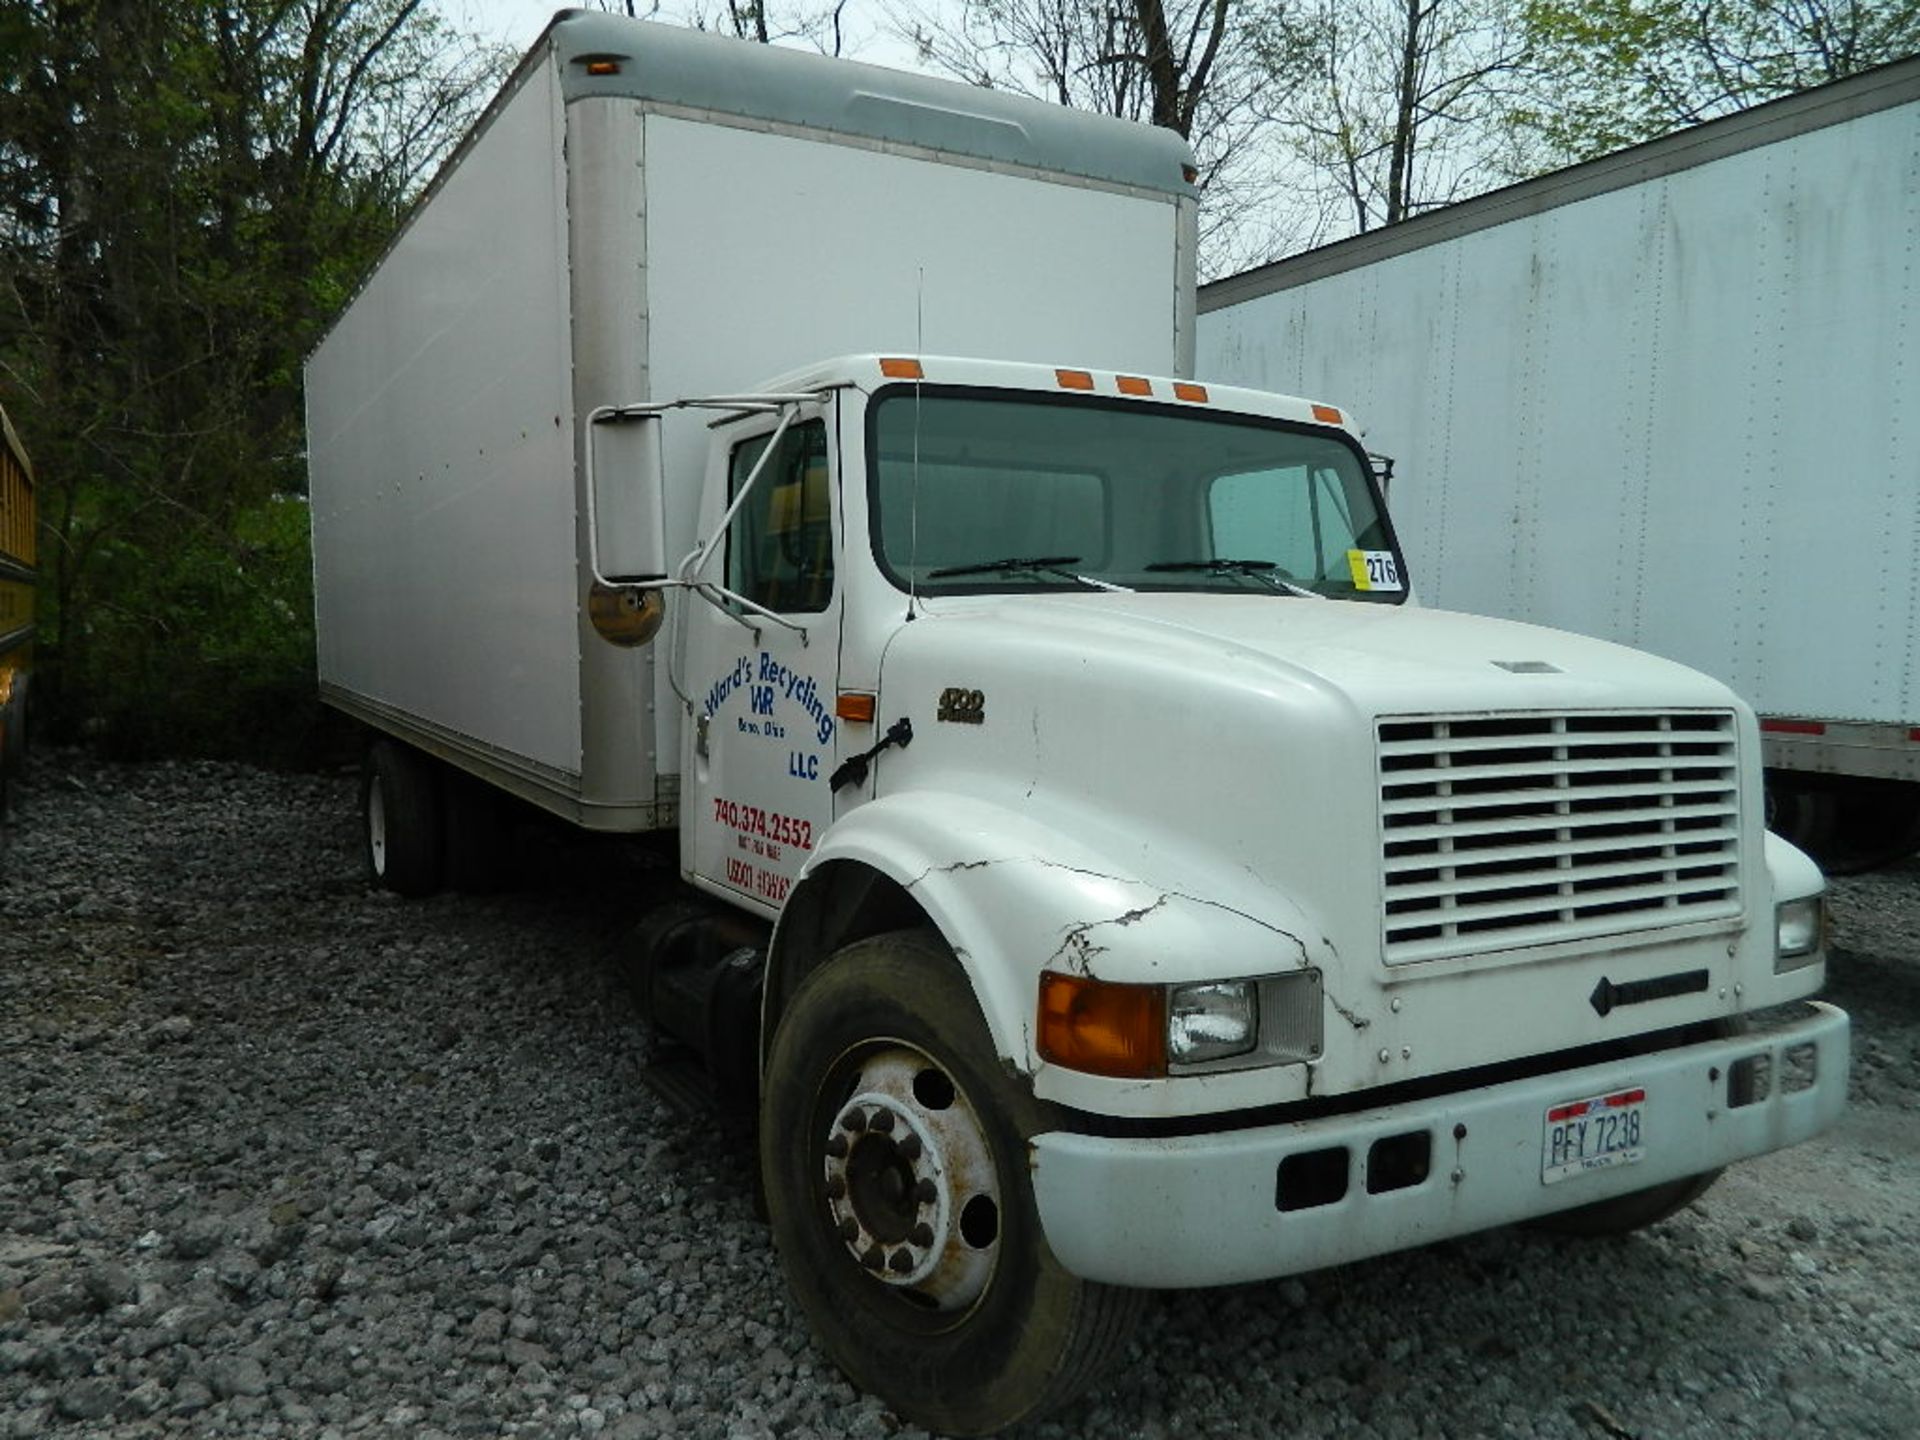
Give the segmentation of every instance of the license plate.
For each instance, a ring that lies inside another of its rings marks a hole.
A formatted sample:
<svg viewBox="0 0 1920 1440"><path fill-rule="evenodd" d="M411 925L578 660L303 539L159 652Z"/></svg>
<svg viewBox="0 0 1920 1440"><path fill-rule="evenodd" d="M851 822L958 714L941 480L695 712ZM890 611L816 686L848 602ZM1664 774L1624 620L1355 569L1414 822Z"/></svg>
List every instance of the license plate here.
<svg viewBox="0 0 1920 1440"><path fill-rule="evenodd" d="M1545 1111L1542 1159L1542 1183L1552 1184L1578 1174L1635 1163L1644 1159L1646 1134L1644 1108L1646 1092L1638 1087L1554 1105Z"/></svg>

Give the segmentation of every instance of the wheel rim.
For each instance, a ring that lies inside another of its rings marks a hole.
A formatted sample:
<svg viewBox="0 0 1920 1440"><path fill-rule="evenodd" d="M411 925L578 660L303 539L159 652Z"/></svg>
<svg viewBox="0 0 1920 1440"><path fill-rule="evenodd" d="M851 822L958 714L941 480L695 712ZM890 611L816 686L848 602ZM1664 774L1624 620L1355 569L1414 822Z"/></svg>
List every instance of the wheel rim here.
<svg viewBox="0 0 1920 1440"><path fill-rule="evenodd" d="M987 1287L998 1254L1001 1230L1001 1195L998 1175L980 1118L946 1070L917 1049L894 1044L855 1058L844 1079L850 1095L829 1118L822 1162L827 1222L853 1262L867 1275L921 1309L953 1315L970 1309Z"/></svg>
<svg viewBox="0 0 1920 1440"><path fill-rule="evenodd" d="M386 872L388 840L383 785L377 773L370 779L366 809L367 838L369 858L374 875L383 878Z"/></svg>

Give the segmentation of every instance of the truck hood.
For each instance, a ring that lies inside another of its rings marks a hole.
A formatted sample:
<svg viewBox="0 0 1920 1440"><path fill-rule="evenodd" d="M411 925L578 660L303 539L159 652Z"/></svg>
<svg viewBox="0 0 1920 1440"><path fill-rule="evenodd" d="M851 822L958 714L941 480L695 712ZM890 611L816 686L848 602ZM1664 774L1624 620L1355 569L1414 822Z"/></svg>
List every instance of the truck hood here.
<svg viewBox="0 0 1920 1440"><path fill-rule="evenodd" d="M1168 680L1203 677L1210 667L1223 667L1244 686L1311 687L1341 698L1361 715L1544 708L1723 707L1737 703L1726 686L1684 666L1601 640L1514 622L1426 608L1260 595L1111 592L948 601L930 610L940 626L907 627L900 638L911 650L951 622L960 632L985 624L997 637L1018 634L1027 645L1058 645L1064 659L1121 654L1164 661Z"/></svg>
<svg viewBox="0 0 1920 1440"><path fill-rule="evenodd" d="M1665 660L1585 637L1444 611L1283 596L1086 593L936 599L891 636L880 665L882 720L911 719L910 745L886 755L868 794L943 819L946 850L930 850L918 876L930 887L1029 883L979 903L1042 919L1042 947L1085 941L1075 961L1103 980L1237 978L1311 965L1324 976L1329 1046L1314 1070L1315 1093L1332 1093L1704 1020L1724 1012L1736 962L1766 969L1772 938L1759 823L1753 716L1721 683ZM1631 839L1599 819L1606 842L1579 877L1561 875L1572 838L1534 823L1488 875L1417 863L1474 830L1482 804L1538 819L1541 805L1636 811ZM1713 811L1712 854L1676 882L1658 851L1672 837L1645 813L1698 791ZM1710 980L1679 997L1613 1011L1590 1003L1597 988L1698 970ZM1667 726L1686 713L1678 760L1664 770L1633 751L1614 768L1608 736ZM1438 838L1424 831L1455 825L1451 806L1426 804L1429 770L1451 768L1455 725L1462 726L1462 829ZM1590 886L1704 889L1683 913ZM1516 742L1509 759L1471 759L1510 735L1565 735L1565 741ZM1462 1016L1534 1016L1490 1036ZM1075 898L1058 916L1041 903L1062 888Z"/></svg>

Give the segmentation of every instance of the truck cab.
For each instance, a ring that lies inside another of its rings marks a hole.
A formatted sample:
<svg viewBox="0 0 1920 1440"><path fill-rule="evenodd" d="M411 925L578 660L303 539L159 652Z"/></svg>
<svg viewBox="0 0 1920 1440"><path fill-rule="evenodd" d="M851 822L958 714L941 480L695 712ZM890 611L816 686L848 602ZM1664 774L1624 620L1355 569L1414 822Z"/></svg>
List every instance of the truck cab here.
<svg viewBox="0 0 1920 1440"><path fill-rule="evenodd" d="M1816 1134L1838 1116L1847 1070L1846 1016L1806 1000L1824 981L1823 881L1809 860L1762 830L1753 714L1720 683L1603 641L1420 607L1373 468L1348 415L1325 404L1163 377L988 361L867 355L834 360L717 404L696 546L669 580L673 682L684 706L680 831L684 879L772 927L748 962L761 979L757 1094L768 1203L793 1283L837 1358L883 1394L922 1373L912 1404L950 1428L991 1428L1039 1394L1010 1352L982 1370L982 1314L1019 1293L1018 1326L1070 1294L1107 1328L1138 1289L1266 1279L1494 1225L1549 1217L1584 1233L1648 1224L1695 1198L1723 1164ZM1003 1399L983 1409L936 1376L991 1376ZM911 1324L943 1317L937 1367ZM1084 1340L1069 1326L1054 1361Z"/></svg>

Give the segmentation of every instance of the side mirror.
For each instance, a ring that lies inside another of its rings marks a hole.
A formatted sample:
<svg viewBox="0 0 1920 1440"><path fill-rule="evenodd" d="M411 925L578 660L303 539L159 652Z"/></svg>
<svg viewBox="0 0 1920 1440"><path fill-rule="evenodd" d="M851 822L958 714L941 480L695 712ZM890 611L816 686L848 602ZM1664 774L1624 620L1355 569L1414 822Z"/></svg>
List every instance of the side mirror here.
<svg viewBox="0 0 1920 1440"><path fill-rule="evenodd" d="M1394 473L1395 461L1392 457L1368 451L1368 458L1374 476L1384 497L1388 492Z"/></svg>
<svg viewBox="0 0 1920 1440"><path fill-rule="evenodd" d="M664 601L658 583L665 578L663 497L664 485L660 414L604 408L589 414L585 442L582 548L591 580L588 598L589 618L597 633L615 645L636 646L653 639L664 617Z"/></svg>

